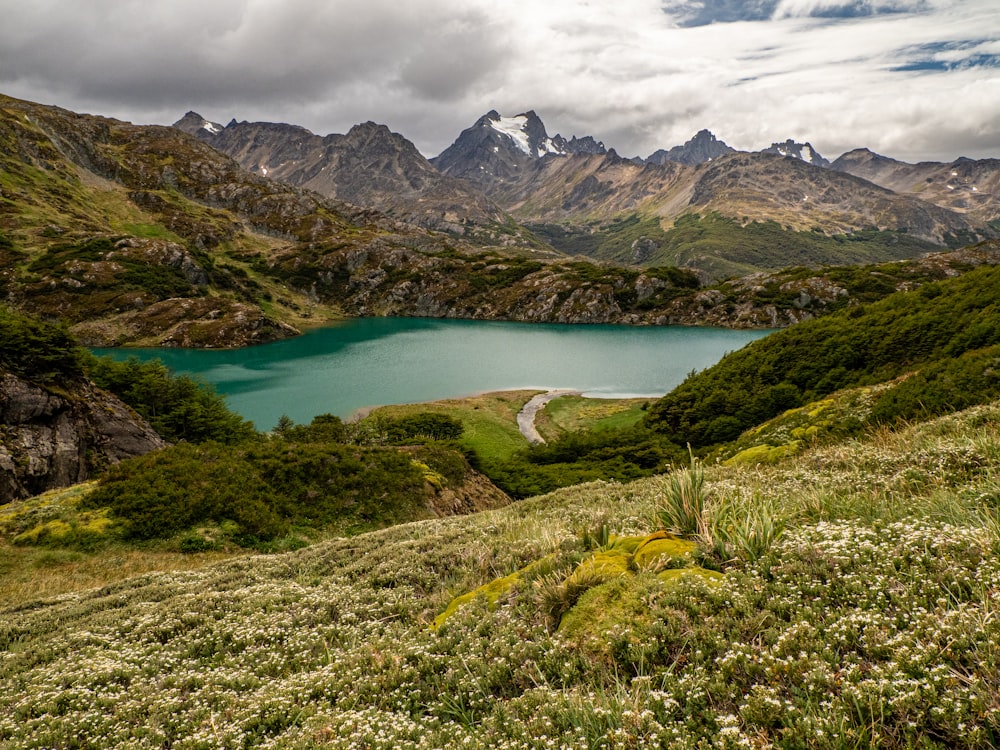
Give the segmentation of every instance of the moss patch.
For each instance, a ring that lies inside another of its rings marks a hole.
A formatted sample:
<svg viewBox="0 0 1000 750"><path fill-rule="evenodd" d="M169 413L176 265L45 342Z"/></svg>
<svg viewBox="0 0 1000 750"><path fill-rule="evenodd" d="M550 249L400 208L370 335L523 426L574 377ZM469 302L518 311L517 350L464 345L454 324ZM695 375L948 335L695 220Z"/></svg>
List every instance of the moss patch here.
<svg viewBox="0 0 1000 750"><path fill-rule="evenodd" d="M643 536L610 537L609 544L583 560L562 582L562 588L569 590L585 590L572 607L562 615L559 625L560 632L567 618L586 617L574 614L583 602L602 598L605 594L590 595L592 591L605 590L612 599L619 597L628 602L624 607L627 611L632 608L631 600L623 593L629 590L633 580L645 581L644 586L670 584L689 573L711 581L719 580L723 575L694 566L693 555L697 548L696 542L681 539L664 531L659 531ZM444 611L434 619L433 628L439 628L463 605L482 597L490 607L495 607L502 597L507 596L526 574L549 563L554 556L550 555L506 576L496 579L452 600ZM629 620L628 612L622 613L614 611L613 602L606 605L612 609L601 619L601 624L620 619ZM659 577L652 572L664 568L665 576Z"/></svg>
<svg viewBox="0 0 1000 750"><path fill-rule="evenodd" d="M620 577L591 588L580 597L575 606L563 616L557 632L589 651L605 652L609 649L610 634L628 629L635 636L639 636L650 620L648 597L663 588L655 576L645 575Z"/></svg>
<svg viewBox="0 0 1000 750"><path fill-rule="evenodd" d="M624 644L647 642L651 636L649 628L652 623L651 602L668 588L676 585L685 578L716 584L723 579L723 574L696 567L665 570L659 574L641 573L618 577L600 584L586 591L563 617L558 628L559 634L571 641L584 651L599 659L610 659L613 650Z"/></svg>
<svg viewBox="0 0 1000 750"><path fill-rule="evenodd" d="M501 598L507 595L523 578L527 574L547 564L552 560L554 556L550 555L533 562L522 568L508 575L489 582L475 589L452 600L444 611L435 618L432 625L432 629L438 629L464 605L480 598L484 599L491 608L495 607Z"/></svg>
<svg viewBox="0 0 1000 750"><path fill-rule="evenodd" d="M697 548L697 544L693 541L681 539L661 531L647 537L639 544L633 555L634 566L640 569L645 569L650 566L666 562L671 567L683 567L691 564L692 557Z"/></svg>
<svg viewBox="0 0 1000 750"><path fill-rule="evenodd" d="M774 463L788 456L796 454L802 444L802 440L794 440L790 443L776 446L764 444L745 449L725 461L726 465L743 465L763 463Z"/></svg>

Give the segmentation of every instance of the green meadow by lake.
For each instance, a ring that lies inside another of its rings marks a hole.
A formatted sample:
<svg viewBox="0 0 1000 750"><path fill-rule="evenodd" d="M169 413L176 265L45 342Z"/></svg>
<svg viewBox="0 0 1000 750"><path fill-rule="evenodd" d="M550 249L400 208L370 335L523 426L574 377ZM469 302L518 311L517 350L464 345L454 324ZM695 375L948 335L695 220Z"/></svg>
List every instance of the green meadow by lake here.
<svg viewBox="0 0 1000 750"><path fill-rule="evenodd" d="M190 374L213 384L233 409L262 429L271 429L283 414L303 424L317 414L332 413L347 419L361 408L385 404L418 402L470 395L477 392L524 388L573 389L593 397L661 396L682 381L689 372L710 366L726 354L769 332L695 327L641 327L598 325L567 325L404 318L362 318L310 331L293 339L239 350L99 349L95 352L121 358L160 359L176 372Z"/></svg>

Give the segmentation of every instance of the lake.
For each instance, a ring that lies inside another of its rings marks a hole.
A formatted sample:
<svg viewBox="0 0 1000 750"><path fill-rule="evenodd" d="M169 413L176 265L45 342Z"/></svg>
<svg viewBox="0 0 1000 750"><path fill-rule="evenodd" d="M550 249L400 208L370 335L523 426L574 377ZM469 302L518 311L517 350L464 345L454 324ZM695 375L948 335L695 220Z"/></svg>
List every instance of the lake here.
<svg viewBox="0 0 1000 750"><path fill-rule="evenodd" d="M608 325L568 325L405 318L360 318L310 331L297 338L236 350L143 349L95 349L121 360L133 355L145 360L158 358L175 371L204 379L225 395L229 406L264 431L273 428L283 414L300 423L308 423L316 414L331 413L346 419L363 407L437 400L488 391L515 389L573 389L594 397L659 397L681 382L690 371L703 369L768 332L695 327L639 327Z"/></svg>

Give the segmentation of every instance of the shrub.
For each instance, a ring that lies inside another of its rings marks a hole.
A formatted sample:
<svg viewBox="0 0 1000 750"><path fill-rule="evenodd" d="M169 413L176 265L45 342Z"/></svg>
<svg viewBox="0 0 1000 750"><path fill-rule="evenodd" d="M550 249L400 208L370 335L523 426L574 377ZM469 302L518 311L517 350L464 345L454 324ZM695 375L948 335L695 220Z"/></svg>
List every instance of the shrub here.
<svg viewBox="0 0 1000 750"><path fill-rule="evenodd" d="M661 527L667 531L684 536L703 539L707 541L712 539L712 528L709 505L709 491L705 488L704 469L700 462L692 456L690 466L673 472L666 478L656 511L657 519Z"/></svg>
<svg viewBox="0 0 1000 750"><path fill-rule="evenodd" d="M358 531L414 520L430 514L425 505L425 474L432 473L444 487L463 482L468 466L461 454L441 445L427 445L411 449L362 447L320 442L294 442L282 439L273 440L237 445L183 443L149 455L125 461L111 468L98 487L85 499L86 507L110 507L113 514L124 522L125 535L134 539L163 539L204 524L219 524L236 543L256 547L286 535L296 527ZM180 542L194 552L198 541Z"/></svg>
<svg viewBox="0 0 1000 750"><path fill-rule="evenodd" d="M96 385L113 393L143 416L160 435L169 442L215 442L231 444L249 440L257 435L253 424L230 410L223 399L210 384L197 381L187 375L177 376L160 361L141 362L138 358L132 357L122 363L109 357L97 357L87 354L84 361L87 374Z"/></svg>
<svg viewBox="0 0 1000 750"><path fill-rule="evenodd" d="M1000 345L1000 314L994 301L1000 296L1000 267L984 267L946 281L926 284L915 292L899 292L866 306L855 307L801 323L752 343L699 374L692 373L684 382L648 409L644 425L679 444L689 443L697 448L736 438L739 433L787 410L808 403L843 388L880 383L913 371L926 371L927 375L900 390L900 404L896 409L886 405L875 416L917 415L916 405L925 397L934 403L932 414L989 400L999 387L987 382L995 368L983 361L976 376L971 361L962 366L951 361L978 350ZM959 386L958 395L948 383Z"/></svg>
<svg viewBox="0 0 1000 750"><path fill-rule="evenodd" d="M394 444L400 444L415 440L456 440L463 434L463 424L459 419L445 414L430 412L423 412L390 420L384 425L387 442Z"/></svg>
<svg viewBox="0 0 1000 750"><path fill-rule="evenodd" d="M29 380L45 383L58 379L79 377L83 374L82 363L83 351L65 327L48 324L14 311L6 306L0 306L0 368L8 370Z"/></svg>
<svg viewBox="0 0 1000 750"><path fill-rule="evenodd" d="M127 536L134 539L165 538L201 523L231 521L238 525L239 534L259 538L271 538L285 531L288 525L275 508L273 492L257 472L225 446L213 442L202 445L182 444L123 462L111 468L99 486L84 501L86 507L110 507L115 516L125 521Z"/></svg>

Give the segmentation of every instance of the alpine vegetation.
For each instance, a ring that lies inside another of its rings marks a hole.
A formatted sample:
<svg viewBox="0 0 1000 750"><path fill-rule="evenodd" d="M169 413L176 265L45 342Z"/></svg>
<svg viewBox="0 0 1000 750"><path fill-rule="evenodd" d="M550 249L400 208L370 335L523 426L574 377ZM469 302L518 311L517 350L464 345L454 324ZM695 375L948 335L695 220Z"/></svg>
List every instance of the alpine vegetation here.
<svg viewBox="0 0 1000 750"><path fill-rule="evenodd" d="M483 513L404 524L279 555L245 557L195 571L152 574L118 584L6 608L0 621L0 744L11 747L539 748L996 747L1000 740L1000 522L1000 405L993 403L917 425L818 447L770 465L695 464L672 475L625 483L593 482ZM667 510L679 491L701 497L701 523L680 527ZM640 548L655 537L674 552L643 557Z"/></svg>

